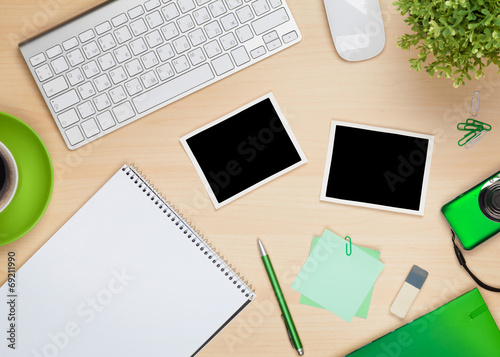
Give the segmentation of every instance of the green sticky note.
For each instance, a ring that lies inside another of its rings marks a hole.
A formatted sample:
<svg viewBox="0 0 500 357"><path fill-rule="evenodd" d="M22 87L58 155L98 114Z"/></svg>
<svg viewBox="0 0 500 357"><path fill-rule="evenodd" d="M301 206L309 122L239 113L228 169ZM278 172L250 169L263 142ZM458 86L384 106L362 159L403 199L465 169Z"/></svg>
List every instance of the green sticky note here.
<svg viewBox="0 0 500 357"><path fill-rule="evenodd" d="M352 246L352 252L351 256L346 256L346 240L331 232L326 229L293 283L292 288L348 322L354 317L384 267L382 263L355 245Z"/></svg>
<svg viewBox="0 0 500 357"><path fill-rule="evenodd" d="M365 299L356 313L355 316L363 318L367 318L373 291L373 286L369 292ZM307 297L302 294L299 302L302 304L315 307L321 308L325 309L323 307ZM380 259L380 252L375 250L359 246L360 249L369 254L374 258L378 260ZM311 247L311 252L312 252L316 244L320 238L318 237L314 237Z"/></svg>

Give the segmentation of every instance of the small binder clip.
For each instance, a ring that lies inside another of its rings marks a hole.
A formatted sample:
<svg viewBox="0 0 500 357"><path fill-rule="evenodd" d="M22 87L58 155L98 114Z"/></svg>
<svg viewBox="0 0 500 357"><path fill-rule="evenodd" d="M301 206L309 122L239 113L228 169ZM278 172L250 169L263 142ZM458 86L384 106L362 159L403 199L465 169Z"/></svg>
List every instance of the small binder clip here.
<svg viewBox="0 0 500 357"><path fill-rule="evenodd" d="M472 98L471 111L471 116L472 118L476 118L478 116L480 97L480 93L479 91L475 91Z"/></svg>
<svg viewBox="0 0 500 357"><path fill-rule="evenodd" d="M349 256L352 254L352 244L351 237L347 236L345 237L346 243L346 255ZM346 242L348 241L349 243Z"/></svg>

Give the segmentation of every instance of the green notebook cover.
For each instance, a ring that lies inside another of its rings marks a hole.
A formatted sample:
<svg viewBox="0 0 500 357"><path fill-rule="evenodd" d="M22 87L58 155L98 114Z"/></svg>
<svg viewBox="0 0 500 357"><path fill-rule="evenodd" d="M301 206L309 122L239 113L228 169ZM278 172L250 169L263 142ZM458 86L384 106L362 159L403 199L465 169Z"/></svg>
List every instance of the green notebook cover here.
<svg viewBox="0 0 500 357"><path fill-rule="evenodd" d="M476 288L423 316L401 327L346 356L353 357L477 357L500 357L500 331L492 317L480 293Z"/></svg>

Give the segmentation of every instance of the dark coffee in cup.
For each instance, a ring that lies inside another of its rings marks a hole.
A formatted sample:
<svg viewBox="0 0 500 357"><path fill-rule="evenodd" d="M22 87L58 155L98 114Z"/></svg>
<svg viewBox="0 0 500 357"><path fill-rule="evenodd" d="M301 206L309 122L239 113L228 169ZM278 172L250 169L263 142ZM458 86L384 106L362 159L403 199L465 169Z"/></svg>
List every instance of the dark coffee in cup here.
<svg viewBox="0 0 500 357"><path fill-rule="evenodd" d="M9 150L0 142L0 212L9 204L17 188L17 167L13 157Z"/></svg>

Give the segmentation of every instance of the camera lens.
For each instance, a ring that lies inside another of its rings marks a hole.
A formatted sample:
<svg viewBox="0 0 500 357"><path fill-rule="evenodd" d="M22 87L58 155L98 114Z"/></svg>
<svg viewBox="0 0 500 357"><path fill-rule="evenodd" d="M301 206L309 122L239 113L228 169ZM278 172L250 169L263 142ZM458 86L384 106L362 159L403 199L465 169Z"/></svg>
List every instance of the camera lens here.
<svg viewBox="0 0 500 357"><path fill-rule="evenodd" d="M500 182L497 181L480 192L479 198L479 205L481 210L486 217L491 220L496 222L500 222Z"/></svg>

